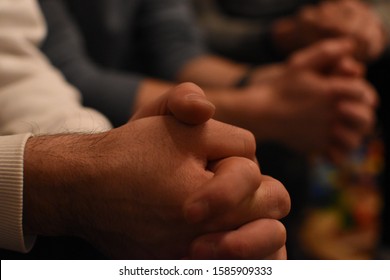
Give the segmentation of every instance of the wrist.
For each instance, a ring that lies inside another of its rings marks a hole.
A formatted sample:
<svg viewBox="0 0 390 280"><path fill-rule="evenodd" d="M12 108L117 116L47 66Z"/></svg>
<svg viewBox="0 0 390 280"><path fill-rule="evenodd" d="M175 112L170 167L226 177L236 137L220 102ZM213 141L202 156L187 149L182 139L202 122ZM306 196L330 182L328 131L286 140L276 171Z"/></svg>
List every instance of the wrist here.
<svg viewBox="0 0 390 280"><path fill-rule="evenodd" d="M80 193L85 192L86 185L93 176L90 172L94 170L92 160L94 157L91 153L91 148L96 141L96 137L102 137L101 134L82 135L71 134L67 135L61 135L32 137L26 143L24 159L24 188L23 197L24 201L23 220L23 225L26 232L31 234L55 236L58 235L79 235L74 229L79 227L79 221L84 218L82 211L79 211L83 202L80 198Z"/></svg>
<svg viewBox="0 0 390 280"><path fill-rule="evenodd" d="M143 79L138 88L136 97L133 105L132 112L134 113L135 112L140 108L148 104L157 99L162 95L175 86L173 83L157 80L149 78L145 79Z"/></svg>
<svg viewBox="0 0 390 280"><path fill-rule="evenodd" d="M242 106L238 105L238 108L242 108L239 111L246 112L244 111L251 112L251 115L247 116L246 118L253 121L249 122L247 129L253 132L256 137L257 141L269 141L274 139L275 129L275 125L277 121L275 111L277 111L277 107L274 106L274 100L273 83L261 83L253 86L247 87L245 90L249 96L256 96L256 99L251 98L248 100L243 100Z"/></svg>
<svg viewBox="0 0 390 280"><path fill-rule="evenodd" d="M249 130L255 135L257 140L268 140L272 135L273 110L272 105L272 88L265 83L245 87L241 89L234 89L218 91L212 91L212 95L207 92L209 100L217 107L214 118L220 121L228 123Z"/></svg>
<svg viewBox="0 0 390 280"><path fill-rule="evenodd" d="M235 87L237 83L247 70L247 65L235 62L227 59L212 55L204 55L194 59L183 66L177 76L177 82L184 82L191 81L202 87L219 87L228 88Z"/></svg>
<svg viewBox="0 0 390 280"><path fill-rule="evenodd" d="M235 87L238 88L242 88L248 86L251 82L252 76L256 69L256 67L254 66L249 66L245 71L238 81L235 83Z"/></svg>

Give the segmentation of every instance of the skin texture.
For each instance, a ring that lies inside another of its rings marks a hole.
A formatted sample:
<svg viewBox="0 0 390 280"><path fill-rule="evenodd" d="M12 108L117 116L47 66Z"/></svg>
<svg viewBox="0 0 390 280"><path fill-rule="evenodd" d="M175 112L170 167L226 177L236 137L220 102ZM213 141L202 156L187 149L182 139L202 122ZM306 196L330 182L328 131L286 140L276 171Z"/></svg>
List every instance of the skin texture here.
<svg viewBox="0 0 390 280"><path fill-rule="evenodd" d="M291 207L288 194L280 182L261 174L254 158L255 144L253 135L248 131L209 119L214 114L214 106L206 100L202 91L193 84L183 84L173 89L136 113L126 125L105 133L89 135L64 135L33 137L27 142L25 156L24 230L33 234L52 235L75 235L86 239L111 258L163 259L168 258L286 258L285 246L286 236L285 228L278 220L286 215Z"/></svg>
<svg viewBox="0 0 390 280"><path fill-rule="evenodd" d="M372 61L378 58L383 52L388 42L380 19L372 9L366 4L360 1L350 0L340 0L338 1L324 1L315 6L305 6L295 15L278 20L274 25L273 34L275 44L281 52L287 54L293 51L324 39L331 38L346 37L355 41L357 46L356 54L359 59L366 61Z"/></svg>

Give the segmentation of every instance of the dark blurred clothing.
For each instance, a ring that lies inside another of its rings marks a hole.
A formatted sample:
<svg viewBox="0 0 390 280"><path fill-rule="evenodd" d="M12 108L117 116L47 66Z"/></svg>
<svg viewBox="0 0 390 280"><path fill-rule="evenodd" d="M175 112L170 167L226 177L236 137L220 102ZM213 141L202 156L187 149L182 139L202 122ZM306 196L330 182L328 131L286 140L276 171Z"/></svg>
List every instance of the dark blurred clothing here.
<svg viewBox="0 0 390 280"><path fill-rule="evenodd" d="M139 84L146 75L169 80L175 80L176 74L186 62L204 53L203 46L196 27L192 23L193 17L186 1L176 0L135 0L131 1L121 0L96 0L92 2L87 0L40 0L40 4L48 25L48 35L42 49L56 67L62 71L68 81L79 89L83 96L85 105L93 107L104 113L116 127L128 121L131 113L131 109Z"/></svg>
<svg viewBox="0 0 390 280"><path fill-rule="evenodd" d="M314 4L318 3L318 0L297 0L293 1L289 0L245 0L241 1L229 0L192 0L194 8L196 12L199 23L204 33L204 37L211 50L221 55L229 57L241 61L256 64L268 63L284 59L275 51L271 37L271 26L275 19L294 14L302 5Z"/></svg>

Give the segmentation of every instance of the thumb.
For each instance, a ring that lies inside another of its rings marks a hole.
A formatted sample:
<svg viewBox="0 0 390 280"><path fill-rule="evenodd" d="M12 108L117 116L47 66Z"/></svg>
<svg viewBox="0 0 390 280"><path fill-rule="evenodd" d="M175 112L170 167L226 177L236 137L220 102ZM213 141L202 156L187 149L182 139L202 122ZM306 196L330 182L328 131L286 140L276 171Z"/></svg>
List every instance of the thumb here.
<svg viewBox="0 0 390 280"><path fill-rule="evenodd" d="M201 124L209 120L215 114L215 106L209 101L207 99L202 89L193 83L183 83L171 89L153 102L141 108L135 113L131 119L131 121L152 116L169 115L173 115L178 121L188 124L194 125Z"/></svg>

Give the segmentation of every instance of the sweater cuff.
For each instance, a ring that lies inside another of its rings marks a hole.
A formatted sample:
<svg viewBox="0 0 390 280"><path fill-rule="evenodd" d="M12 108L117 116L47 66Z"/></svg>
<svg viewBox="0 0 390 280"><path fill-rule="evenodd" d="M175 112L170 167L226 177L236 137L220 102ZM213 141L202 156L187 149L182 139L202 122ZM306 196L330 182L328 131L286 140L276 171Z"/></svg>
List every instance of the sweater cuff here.
<svg viewBox="0 0 390 280"><path fill-rule="evenodd" d="M0 136L0 248L27 253L32 247L35 241L35 236L25 236L23 233L23 175L24 149L25 145L31 134L19 134L21 135L4 136Z"/></svg>

